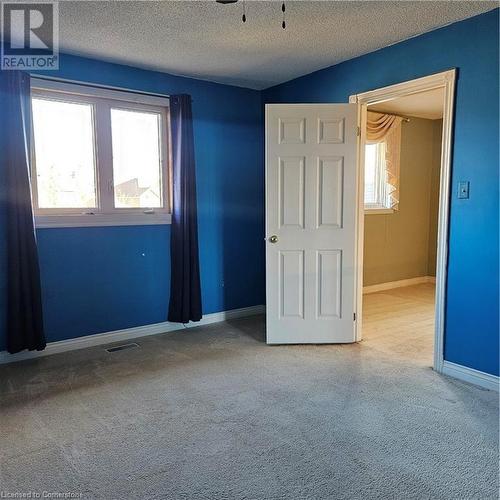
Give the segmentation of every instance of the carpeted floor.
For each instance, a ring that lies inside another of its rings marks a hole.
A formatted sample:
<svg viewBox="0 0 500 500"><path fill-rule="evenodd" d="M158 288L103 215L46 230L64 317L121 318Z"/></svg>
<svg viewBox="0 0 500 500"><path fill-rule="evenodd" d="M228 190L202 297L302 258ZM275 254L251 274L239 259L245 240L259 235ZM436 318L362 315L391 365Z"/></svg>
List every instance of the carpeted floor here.
<svg viewBox="0 0 500 500"><path fill-rule="evenodd" d="M415 356L415 348L389 350L372 338L355 345L319 346L265 346L263 317L256 317L141 339L138 348L110 354L98 347L0 367L0 492L72 492L84 498L121 499L400 499L498 499L498 394L436 374Z"/></svg>

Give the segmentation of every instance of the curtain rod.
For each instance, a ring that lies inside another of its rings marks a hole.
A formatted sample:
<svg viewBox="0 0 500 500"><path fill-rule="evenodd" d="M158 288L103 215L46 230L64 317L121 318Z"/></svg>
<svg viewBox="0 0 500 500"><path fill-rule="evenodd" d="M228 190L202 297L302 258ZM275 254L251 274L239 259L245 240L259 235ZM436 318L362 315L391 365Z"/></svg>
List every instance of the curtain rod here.
<svg viewBox="0 0 500 500"><path fill-rule="evenodd" d="M91 83L89 83L82 81L49 76L43 75L34 74L30 74L30 77L35 78L42 80L53 81L64 83L67 83L85 86L95 88L109 90L113 90L156 97L165 98L172 97L168 94L164 94L148 92L121 87Z"/></svg>
<svg viewBox="0 0 500 500"><path fill-rule="evenodd" d="M410 117L406 117L408 116L394 114L393 116L397 116L401 117L403 122L407 122L407 123L411 121Z"/></svg>
<svg viewBox="0 0 500 500"><path fill-rule="evenodd" d="M409 122L411 121L410 117L404 116L405 115L400 115L393 113L388 113L381 111L376 110L372 110L372 112L375 112L385 114L392 116L398 117L402 118L404 122Z"/></svg>

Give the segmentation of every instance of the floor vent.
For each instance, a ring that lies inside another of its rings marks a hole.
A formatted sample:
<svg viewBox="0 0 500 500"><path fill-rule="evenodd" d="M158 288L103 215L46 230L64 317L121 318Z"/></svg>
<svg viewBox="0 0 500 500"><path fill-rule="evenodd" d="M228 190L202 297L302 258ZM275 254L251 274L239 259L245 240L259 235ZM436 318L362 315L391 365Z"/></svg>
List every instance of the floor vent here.
<svg viewBox="0 0 500 500"><path fill-rule="evenodd" d="M127 343L129 344L125 344L105 349L107 352L111 353L127 349L136 348L140 346L136 343Z"/></svg>

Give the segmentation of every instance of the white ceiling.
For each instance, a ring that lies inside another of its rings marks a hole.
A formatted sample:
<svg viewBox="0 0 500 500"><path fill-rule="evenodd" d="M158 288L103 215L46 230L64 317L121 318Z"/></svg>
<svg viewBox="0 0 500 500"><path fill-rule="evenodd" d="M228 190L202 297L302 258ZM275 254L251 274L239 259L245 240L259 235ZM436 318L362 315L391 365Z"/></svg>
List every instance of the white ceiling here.
<svg viewBox="0 0 500 500"><path fill-rule="evenodd" d="M439 119L443 117L444 89L440 88L435 90L417 93L389 101L381 104L370 106L369 110L378 111L406 116L411 116L429 119Z"/></svg>
<svg viewBox="0 0 500 500"><path fill-rule="evenodd" d="M241 22L243 3L224 5L211 1L67 1L60 1L60 43L62 51L165 72L258 89L265 88L369 52L436 28L496 8L497 2L476 1L286 1L287 30L282 29L281 1L246 1L247 19L246 25Z"/></svg>

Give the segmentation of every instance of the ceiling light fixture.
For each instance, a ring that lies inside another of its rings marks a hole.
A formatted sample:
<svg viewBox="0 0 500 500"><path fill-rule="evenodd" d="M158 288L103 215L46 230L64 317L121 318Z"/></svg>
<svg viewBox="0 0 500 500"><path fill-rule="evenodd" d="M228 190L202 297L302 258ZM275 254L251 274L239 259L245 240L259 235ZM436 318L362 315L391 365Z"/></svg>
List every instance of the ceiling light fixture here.
<svg viewBox="0 0 500 500"><path fill-rule="evenodd" d="M281 6L282 14L282 21L281 25L283 29L286 29L286 9L285 2L283 1ZM216 0L216 2L224 5L229 4L237 3L239 1L237 0ZM246 7L245 0L243 0L243 11L242 18L241 18L243 23L246 23L247 18L246 13Z"/></svg>

